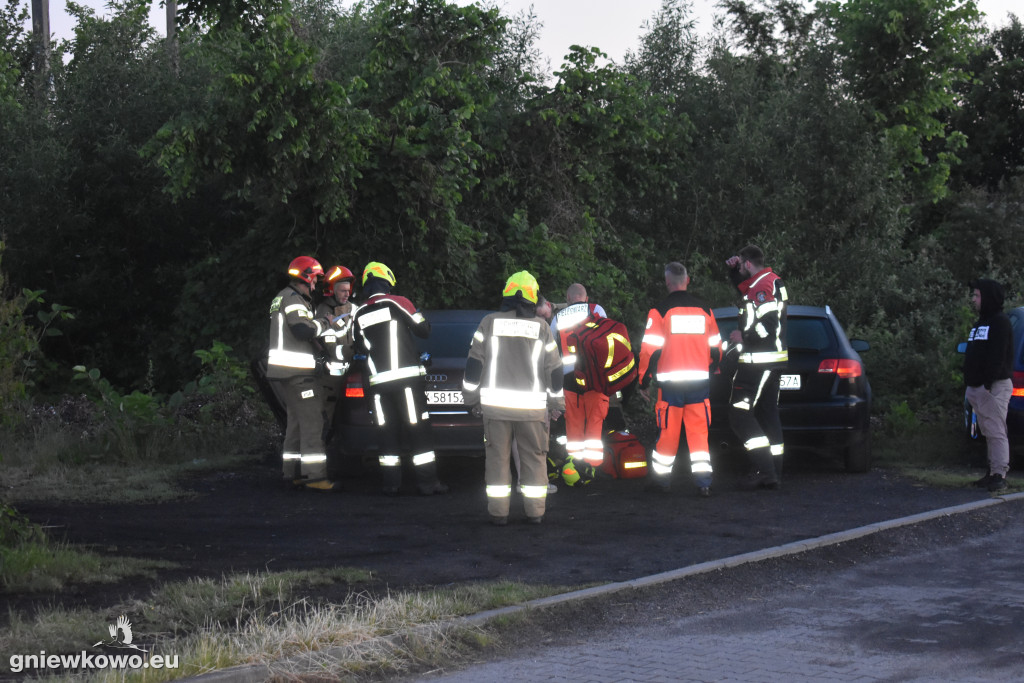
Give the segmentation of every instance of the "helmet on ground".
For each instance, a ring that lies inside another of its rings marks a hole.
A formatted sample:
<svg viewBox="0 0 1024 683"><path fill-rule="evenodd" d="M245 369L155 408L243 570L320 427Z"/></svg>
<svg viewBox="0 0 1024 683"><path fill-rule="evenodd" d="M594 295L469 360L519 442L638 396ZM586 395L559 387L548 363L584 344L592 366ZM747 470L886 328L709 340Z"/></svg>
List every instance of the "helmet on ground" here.
<svg viewBox="0 0 1024 683"><path fill-rule="evenodd" d="M570 487L580 487L588 485L595 479L596 471L593 466L583 461L576 461L570 457L563 467L561 472L563 481Z"/></svg>
<svg viewBox="0 0 1024 683"><path fill-rule="evenodd" d="M515 273L508 278L503 293L503 297L515 296L517 292L521 294L523 298L531 303L537 304L539 293L539 286L537 281L534 276L527 271L523 270Z"/></svg>
<svg viewBox="0 0 1024 683"><path fill-rule="evenodd" d="M387 281L390 285L394 286L396 282L393 272L385 264L378 262L369 262L364 269L362 279L362 285L365 285L370 276L376 277Z"/></svg>
<svg viewBox="0 0 1024 683"><path fill-rule="evenodd" d="M323 294L328 297L333 296L333 288L336 283L347 281L354 284L355 278L354 274L347 268L343 266L337 265L328 269L325 274L323 281Z"/></svg>
<svg viewBox="0 0 1024 683"><path fill-rule="evenodd" d="M292 277L303 281L312 286L318 276L323 275L323 269L320 263L314 258L307 256L299 256L291 261L288 268L288 274Z"/></svg>

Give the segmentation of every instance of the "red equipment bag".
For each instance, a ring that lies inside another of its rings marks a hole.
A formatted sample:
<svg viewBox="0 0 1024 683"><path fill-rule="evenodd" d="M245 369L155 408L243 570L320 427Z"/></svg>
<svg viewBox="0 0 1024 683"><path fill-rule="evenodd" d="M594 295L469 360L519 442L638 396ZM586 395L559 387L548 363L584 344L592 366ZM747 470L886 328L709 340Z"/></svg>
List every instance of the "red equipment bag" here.
<svg viewBox="0 0 1024 683"><path fill-rule="evenodd" d="M639 439L628 431L622 431L610 431L605 436L605 457L602 464L602 468L605 472L613 477L626 479L646 477L648 467L646 451Z"/></svg>
<svg viewBox="0 0 1024 683"><path fill-rule="evenodd" d="M624 324L605 317L590 317L568 336L567 342L576 354L575 377L578 386L585 391L599 391L609 396L626 387L636 379L637 373L636 359L631 347L628 332Z"/></svg>

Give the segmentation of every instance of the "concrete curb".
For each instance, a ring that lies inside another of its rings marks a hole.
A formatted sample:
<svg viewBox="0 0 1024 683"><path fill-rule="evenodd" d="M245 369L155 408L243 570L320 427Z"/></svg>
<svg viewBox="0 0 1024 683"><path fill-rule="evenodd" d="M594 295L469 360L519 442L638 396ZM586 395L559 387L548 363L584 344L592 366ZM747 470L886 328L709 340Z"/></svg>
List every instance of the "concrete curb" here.
<svg viewBox="0 0 1024 683"><path fill-rule="evenodd" d="M521 604L480 613L462 619L466 623L478 625L496 617L513 614L524 610L548 607L570 601L606 595L625 590L654 586L687 577L769 559L787 556L863 537L880 531L902 527L934 519L972 511L1012 501L1024 499L1024 493L1016 493L872 524L815 538L742 554L623 582L612 583L531 601Z"/></svg>
<svg viewBox="0 0 1024 683"><path fill-rule="evenodd" d="M455 619L449 622L422 627L406 634L399 634L376 640L382 642L408 639L430 632L445 632L460 626L480 626L493 619L570 602L608 595L626 590L643 588L667 583L688 577L770 559L788 556L864 537L881 531L903 527L930 520L978 510L1013 501L1024 500L1024 493L1014 493L863 526L857 528L689 566L627 581L611 583L538 599ZM274 674L275 664L237 666L199 675L189 679L206 683L254 683L265 680ZM324 659L338 659L361 645L332 648L322 654ZM311 658L304 656L291 658L292 663Z"/></svg>

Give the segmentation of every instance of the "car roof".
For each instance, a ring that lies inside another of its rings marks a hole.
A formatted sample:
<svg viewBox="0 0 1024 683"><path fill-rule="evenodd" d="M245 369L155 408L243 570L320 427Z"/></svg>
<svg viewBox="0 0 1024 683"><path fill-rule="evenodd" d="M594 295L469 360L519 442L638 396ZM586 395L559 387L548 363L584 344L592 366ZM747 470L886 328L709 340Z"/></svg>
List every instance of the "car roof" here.
<svg viewBox="0 0 1024 683"><path fill-rule="evenodd" d="M805 317L832 317L832 312L829 306L792 305L787 305L786 310L788 316ZM716 318L732 318L738 316L738 307L723 307L715 308L711 311Z"/></svg>
<svg viewBox="0 0 1024 683"><path fill-rule="evenodd" d="M426 310L422 311L423 315L432 323L478 323L486 316L495 311L470 309L444 309L442 310Z"/></svg>

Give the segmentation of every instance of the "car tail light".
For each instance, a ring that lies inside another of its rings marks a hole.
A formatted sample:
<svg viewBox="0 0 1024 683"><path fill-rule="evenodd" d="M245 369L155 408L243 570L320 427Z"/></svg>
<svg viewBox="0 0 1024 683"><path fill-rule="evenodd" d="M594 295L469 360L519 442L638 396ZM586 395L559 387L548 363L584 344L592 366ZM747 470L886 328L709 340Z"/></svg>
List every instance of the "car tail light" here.
<svg viewBox="0 0 1024 683"><path fill-rule="evenodd" d="M1012 373L1012 383L1013 387L1012 394L1013 397L1024 397L1024 372L1015 372Z"/></svg>
<svg viewBox="0 0 1024 683"><path fill-rule="evenodd" d="M345 398L363 398L365 394L360 378L351 375L347 378L345 390Z"/></svg>
<svg viewBox="0 0 1024 683"><path fill-rule="evenodd" d="M860 362L852 359L836 359L823 359L819 365L818 373L831 374L835 374L841 378L850 379L858 377L863 374L863 369Z"/></svg>

